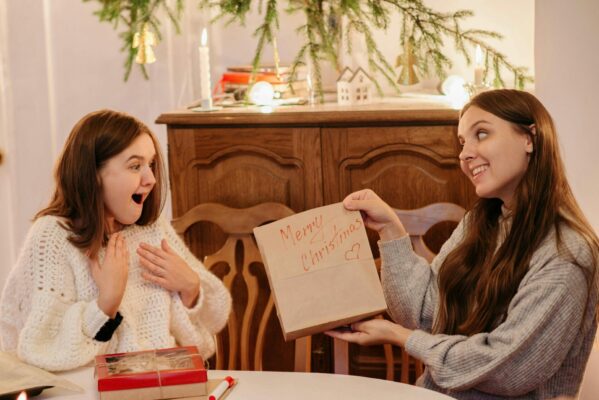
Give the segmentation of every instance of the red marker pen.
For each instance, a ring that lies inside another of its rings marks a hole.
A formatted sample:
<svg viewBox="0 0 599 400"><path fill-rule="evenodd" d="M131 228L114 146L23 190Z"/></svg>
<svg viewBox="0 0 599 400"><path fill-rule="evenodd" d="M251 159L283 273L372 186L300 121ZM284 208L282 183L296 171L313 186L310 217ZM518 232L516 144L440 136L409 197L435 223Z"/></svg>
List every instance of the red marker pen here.
<svg viewBox="0 0 599 400"><path fill-rule="evenodd" d="M235 384L235 380L230 376L226 376L223 380L223 381L218 384L210 394L208 398L208 400L218 400L224 394L227 389L231 387Z"/></svg>

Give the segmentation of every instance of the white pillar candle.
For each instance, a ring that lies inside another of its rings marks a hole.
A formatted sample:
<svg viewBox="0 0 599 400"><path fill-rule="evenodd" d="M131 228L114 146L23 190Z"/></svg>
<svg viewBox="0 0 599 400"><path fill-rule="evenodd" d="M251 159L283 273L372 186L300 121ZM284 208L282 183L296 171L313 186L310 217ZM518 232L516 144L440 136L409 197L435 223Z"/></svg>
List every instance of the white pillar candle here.
<svg viewBox="0 0 599 400"><path fill-rule="evenodd" d="M202 32L201 39L201 44L199 47L200 80L201 92L201 100L211 99L210 65L209 48L207 44L207 32L205 27Z"/></svg>
<svg viewBox="0 0 599 400"><path fill-rule="evenodd" d="M474 77L474 84L479 86L483 84L483 74L482 55L482 51L480 45L477 44L475 52L475 56Z"/></svg>

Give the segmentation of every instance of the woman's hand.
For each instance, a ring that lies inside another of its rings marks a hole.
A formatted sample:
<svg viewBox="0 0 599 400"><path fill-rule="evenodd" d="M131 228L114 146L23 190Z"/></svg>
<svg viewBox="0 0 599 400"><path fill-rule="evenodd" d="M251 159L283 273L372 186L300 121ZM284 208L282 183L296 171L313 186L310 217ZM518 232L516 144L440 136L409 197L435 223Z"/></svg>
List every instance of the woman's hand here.
<svg viewBox="0 0 599 400"><path fill-rule="evenodd" d="M141 274L144 278L170 291L179 292L184 305L189 308L193 307L196 303L199 296L200 286L200 279L196 272L168 245L167 241L163 239L161 243L161 249L142 242L137 250L142 267L146 270Z"/></svg>
<svg viewBox="0 0 599 400"><path fill-rule="evenodd" d="M90 262L92 276L98 288L99 294L97 302L99 308L107 315L111 318L114 318L122 300L126 286L128 277L128 251L124 237L118 232L111 235L107 245L103 264L100 266L98 259L92 259Z"/></svg>
<svg viewBox="0 0 599 400"><path fill-rule="evenodd" d="M406 235L407 233L397 215L390 206L383 201L375 192L369 189L365 189L349 194L343 201L345 208L349 210L361 210L366 227L377 231L381 239L385 241L399 238Z"/></svg>
<svg viewBox="0 0 599 400"><path fill-rule="evenodd" d="M363 345L392 344L400 346L404 346L408 338L412 331L388 320L382 319L373 319L351 324L351 331L345 332L333 330L324 332L329 336L346 341Z"/></svg>

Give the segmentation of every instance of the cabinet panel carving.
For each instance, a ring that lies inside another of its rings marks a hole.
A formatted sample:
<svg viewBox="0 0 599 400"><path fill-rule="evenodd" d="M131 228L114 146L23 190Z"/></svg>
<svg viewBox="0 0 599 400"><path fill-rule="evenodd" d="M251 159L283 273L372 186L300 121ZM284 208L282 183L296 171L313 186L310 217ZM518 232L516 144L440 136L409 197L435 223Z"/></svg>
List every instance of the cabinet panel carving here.
<svg viewBox="0 0 599 400"><path fill-rule="evenodd" d="M173 195L173 214L177 217L197 204L207 202L216 202L238 208L244 208L267 201L273 201L285 204L294 209L303 209L322 203L320 190L315 188L314 184L320 176L320 137L317 129L296 128L292 129L276 128L265 128L259 131L251 128L225 128L179 129L169 127L169 165L171 184Z"/></svg>
<svg viewBox="0 0 599 400"><path fill-rule="evenodd" d="M284 204L289 204L291 199L296 193L292 193L293 189L298 190L303 188L303 179L301 175L302 165L281 165L274 160L251 154L236 153L226 158L221 158L210 164L201 165L197 163L187 170L183 179L187 182L194 182L194 186L203 188L204 196L216 199L221 203L227 204L236 202L239 195L239 183L243 182L248 194L243 200L242 207L259 203L260 198L268 198ZM247 190L247 188L257 188L254 190Z"/></svg>
<svg viewBox="0 0 599 400"><path fill-rule="evenodd" d="M403 209L418 208L433 202L444 201L453 202L458 204L467 203L472 195L472 190L468 181L461 173L457 156L459 150L455 125L417 127L409 126L374 128L332 128L323 130L323 148L331 148L331 152L324 152L325 198L326 203L338 201L351 191L367 188L373 189L394 207ZM422 130L420 135L416 134L418 127Z"/></svg>

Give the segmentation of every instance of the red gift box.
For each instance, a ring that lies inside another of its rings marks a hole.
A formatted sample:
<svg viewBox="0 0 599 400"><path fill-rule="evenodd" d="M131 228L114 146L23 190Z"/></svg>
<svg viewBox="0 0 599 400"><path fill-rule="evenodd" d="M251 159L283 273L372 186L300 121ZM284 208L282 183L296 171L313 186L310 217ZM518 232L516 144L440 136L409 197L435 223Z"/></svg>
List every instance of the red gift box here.
<svg viewBox="0 0 599 400"><path fill-rule="evenodd" d="M139 399L156 400L170 398L180 398L206 395L207 372L204 363L195 346L164 349L124 353L100 355L96 357L96 372L101 400L124 399Z"/></svg>

